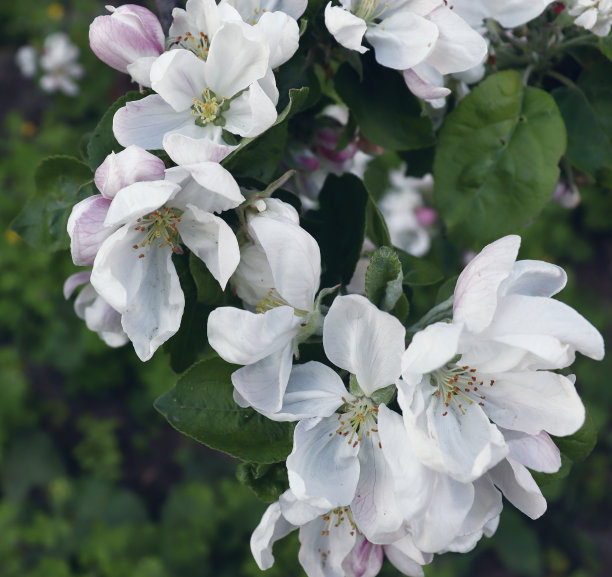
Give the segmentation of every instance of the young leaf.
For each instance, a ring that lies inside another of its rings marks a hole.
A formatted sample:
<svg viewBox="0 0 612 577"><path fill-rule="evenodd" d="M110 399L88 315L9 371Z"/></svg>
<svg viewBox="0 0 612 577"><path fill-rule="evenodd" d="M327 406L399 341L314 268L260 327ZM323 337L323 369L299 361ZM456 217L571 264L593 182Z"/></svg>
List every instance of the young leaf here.
<svg viewBox="0 0 612 577"><path fill-rule="evenodd" d="M588 410L587 411L584 424L577 432L570 436L566 437L554 437L553 440L563 454L570 458L573 462L582 461L587 458L594 448L597 442L597 432L595 424Z"/></svg>
<svg viewBox="0 0 612 577"><path fill-rule="evenodd" d="M439 210L452 235L473 244L491 241L524 225L537 214L550 199L559 175L558 163L565 150L566 136L564 124L553 98L544 91L530 87L524 87L520 75L514 71L505 71L490 76L470 93L447 118L441 131L434 166L435 195Z"/></svg>
<svg viewBox="0 0 612 577"><path fill-rule="evenodd" d="M421 105L408 89L401 75L396 71L385 68L377 64L372 56L362 56L363 68L363 81L360 81L359 75L347 62L342 65L334 78L335 87L338 94L356 117L361 133L370 141L389 150L409 150L428 147L434 144L435 140L431 118L422 115Z"/></svg>
<svg viewBox="0 0 612 577"><path fill-rule="evenodd" d="M404 317L399 320L404 320L408 313L409 306L408 301L403 292L403 273L400 261L394 249L385 246L377 250L372 257L366 273L365 284L366 295L369 300L383 311L391 312L396 309Z"/></svg>
<svg viewBox="0 0 612 577"><path fill-rule="evenodd" d="M67 224L73 205L94 193L92 185L93 175L89 167L78 159L66 156L53 156L42 161L35 172L36 194L29 201L11 224L12 229L37 250L56 251L68 248L69 242L67 231Z"/></svg>
<svg viewBox="0 0 612 577"><path fill-rule="evenodd" d="M252 490L260 500L266 503L270 503L276 501L283 492L289 488L287 469L285 463L264 464L249 462L245 462L239 464L236 474L238 481Z"/></svg>
<svg viewBox="0 0 612 577"><path fill-rule="evenodd" d="M271 421L249 408L241 408L233 401L233 386L231 382L231 375L238 367L229 364L217 357L203 359L194 365L180 377L175 386L155 401L155 407L168 421L177 430L212 448L241 459L261 463L272 463L284 461L292 448L293 428L292 423L282 423Z"/></svg>
<svg viewBox="0 0 612 577"><path fill-rule="evenodd" d="M402 266L404 276L403 283L410 286L427 286L436 284L441 281L444 277L443 273L434 265L426 260L414 256L400 249L395 249Z"/></svg>

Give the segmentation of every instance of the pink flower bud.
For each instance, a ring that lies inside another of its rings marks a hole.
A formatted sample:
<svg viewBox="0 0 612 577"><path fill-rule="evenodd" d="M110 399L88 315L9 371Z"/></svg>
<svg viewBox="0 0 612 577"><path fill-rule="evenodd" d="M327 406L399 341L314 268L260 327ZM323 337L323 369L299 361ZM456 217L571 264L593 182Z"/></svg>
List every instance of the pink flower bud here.
<svg viewBox="0 0 612 577"><path fill-rule="evenodd" d="M111 6L106 7L112 14L96 17L90 26L89 35L91 49L101 60L116 70L127 73L129 65L143 57L158 57L164 50L165 37L160 22L152 12L141 6L128 4L115 8Z"/></svg>
<svg viewBox="0 0 612 577"><path fill-rule="evenodd" d="M427 228L432 226L437 218L437 212L433 208L427 207L420 207L415 211L417 220L420 226Z"/></svg>

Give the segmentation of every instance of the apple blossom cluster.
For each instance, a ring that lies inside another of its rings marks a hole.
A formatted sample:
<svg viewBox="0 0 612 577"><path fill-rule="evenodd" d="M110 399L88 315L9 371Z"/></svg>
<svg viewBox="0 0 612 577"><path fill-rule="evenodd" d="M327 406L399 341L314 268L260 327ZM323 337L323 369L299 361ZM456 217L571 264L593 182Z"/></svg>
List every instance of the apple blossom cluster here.
<svg viewBox="0 0 612 577"><path fill-rule="evenodd" d="M190 296L179 262L205 269L220 297L195 330L221 360L230 364L233 405L276 425L292 423L292 450L286 457L287 487L269 507L250 539L253 556L262 571L273 565L273 544L294 530L299 530L299 561L309 577L374 577L386 558L404 575L419 576L436 553L468 551L497 528L504 498L533 520L545 513L546 502L530 471L553 473L561 467L561 454L552 438L574 435L585 422L585 410L568 369L578 353L602 360L605 346L597 329L572 308L553 298L567 283L563 268L538 260L517 260L521 237L510 234L486 245L460 273L451 295L409 328L397 304L404 298L402 265L427 253L438 231L433 178L410 177L411 158L385 167L388 184L376 198L367 185L385 160L383 146L368 139L367 106L345 106L333 89L320 109L304 98L300 105L313 114L291 125L293 99L313 61L312 77L323 78L338 71L330 62L332 50L363 73L354 62L371 49L374 63L402 87L415 104L414 131L429 110L417 97L442 108L453 85L457 101L485 74L488 22L515 28L542 14L552 0L454 0L342 0L321 6L320 25L303 58L288 72L308 27L317 26L305 0L187 0L185 8L175 8L168 34L148 8L127 3L94 20L88 32L92 51L109 66L130 76L142 91L115 108L111 134L120 146L95 167L95 193L75 204L66 223L73 263L86 268L66 279L66 299L82 286L74 303L77 315L111 347L130 343L144 362L181 329ZM332 234L339 211L362 207L362 227L345 253L355 261L334 277L328 254L344 248ZM605 1L585 5L576 23L600 32L605 26ZM378 273L370 254L383 245L373 234L395 248ZM386 274L382 298L372 297L375 275ZM335 182L347 202L341 208L328 200ZM363 245L362 277L349 283ZM344 184L357 181L355 196L344 196ZM332 219L324 220L317 208L331 205ZM267 171L266 156L279 157L273 171ZM313 41L323 34L328 44L324 51Z"/></svg>

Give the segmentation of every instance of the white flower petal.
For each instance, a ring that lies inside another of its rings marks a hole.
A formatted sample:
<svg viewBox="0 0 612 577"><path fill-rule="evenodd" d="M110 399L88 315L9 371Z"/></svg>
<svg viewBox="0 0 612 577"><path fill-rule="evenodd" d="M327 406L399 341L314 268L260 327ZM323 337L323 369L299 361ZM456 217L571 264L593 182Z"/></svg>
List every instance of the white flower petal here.
<svg viewBox="0 0 612 577"><path fill-rule="evenodd" d="M546 501L541 492L538 486L527 469L522 465L510 459L503 461L489 472L489 476L493 482L502 492L505 498L526 515L533 519L539 518L546 510L547 506Z"/></svg>
<svg viewBox="0 0 612 577"><path fill-rule="evenodd" d="M513 373L509 372L493 375L494 385L488 387L483 391L486 396L484 403L484 409L489 417L498 425L507 429L516 430L535 435L544 430L553 435L562 436L573 434L582 426L585 416L585 410L572 382L565 376L546 371L527 371ZM490 380L485 376L485 383Z"/></svg>
<svg viewBox="0 0 612 577"><path fill-rule="evenodd" d="M193 165L205 162L219 163L238 147L236 146L230 146L218 143L205 138L196 139L177 133L173 133L165 136L163 140L163 147L173 161L178 165ZM156 180L154 177L148 180Z"/></svg>
<svg viewBox="0 0 612 577"><path fill-rule="evenodd" d="M407 536L383 548L387 558L397 569L405 575L412 577L423 577L424 573L421 565L430 563L433 557L431 554L424 554L414 545L412 536Z"/></svg>
<svg viewBox="0 0 612 577"><path fill-rule="evenodd" d="M210 87L218 97L231 98L239 92L247 88L257 80L263 77L267 73L270 49L266 43L250 40L245 37L240 24L231 22L224 24L212 38L207 61L207 76Z"/></svg>
<svg viewBox="0 0 612 577"><path fill-rule="evenodd" d="M529 435L519 431L503 430L504 437L510 449L508 458L538 472L553 473L558 471L562 465L560 451L547 433L543 431L536 435Z"/></svg>
<svg viewBox="0 0 612 577"><path fill-rule="evenodd" d="M356 542L353 548L349 554L344 560L343 567L346 577L376 577L382 568L383 558L383 547L372 543L366 539L363 535L357 535Z"/></svg>
<svg viewBox="0 0 612 577"><path fill-rule="evenodd" d="M553 264L542 261L532 260L522 260L516 262L510 274L499 287L499 295L500 297L512 294L519 294L529 296L551 297L559 292L566 286L567 276L562 268Z"/></svg>
<svg viewBox="0 0 612 577"><path fill-rule="evenodd" d="M278 11L274 12L267 10L261 16L253 28L259 36L261 40L267 42L270 48L269 63L269 68L274 69L280 66L286 62L294 55L298 48L299 44L299 29L296 20L290 16L282 12Z"/></svg>
<svg viewBox="0 0 612 577"><path fill-rule="evenodd" d="M280 410L282 406L282 402L292 366L292 345L288 344L282 349L273 353L254 363L245 366L232 374L232 382L239 395L255 409L265 415L270 415Z"/></svg>
<svg viewBox="0 0 612 577"><path fill-rule="evenodd" d="M271 218L252 218L249 224L249 231L260 245L266 254L275 283L274 287L281 297L285 299L294 308L306 311L312 311L314 297L319 285L321 270L319 247L313 237L300 227L286 220Z"/></svg>
<svg viewBox="0 0 612 577"><path fill-rule="evenodd" d="M132 80L141 86L149 88L151 85L150 74L151 68L159 56L146 56L137 59L133 62L127 65L127 73L131 76Z"/></svg>
<svg viewBox="0 0 612 577"><path fill-rule="evenodd" d="M433 50L438 38L438 27L428 20L412 12L405 11L395 13L378 24L368 28L365 37L374 48L377 62L384 66L399 70L411 68L424 61Z"/></svg>
<svg viewBox="0 0 612 577"><path fill-rule="evenodd" d="M220 286L224 290L228 280L238 265L240 258L238 242L234 233L227 223L220 218L208 212L203 211L192 205L187 206L177 227L183 242L194 254L204 262L214 278L219 282Z"/></svg>
<svg viewBox="0 0 612 577"><path fill-rule="evenodd" d="M250 547L254 558L258 566L262 571L270 568L274 563L274 558L272 552L272 548L275 542L283 538L296 528L293 525L286 521L282 514L279 502L277 501L269 506L266 510L260 522L252 534L250 541Z"/></svg>
<svg viewBox="0 0 612 577"><path fill-rule="evenodd" d="M329 417L352 396L346 389L340 377L330 368L318 362L311 361L301 365L296 365L292 369L283 401L283 405L279 412L271 415L266 415L271 419L279 421L295 421L306 418L317 417Z"/></svg>
<svg viewBox="0 0 612 577"><path fill-rule="evenodd" d="M324 321L323 342L327 357L337 366L347 370L355 375L362 390L369 396L375 391L394 383L399 379L401 368L401 360L404 349L405 329L395 317L378 309L364 297L357 295L340 296L335 299Z"/></svg>
<svg viewBox="0 0 612 577"><path fill-rule="evenodd" d="M403 76L407 86L412 93L419 98L426 100L432 100L444 98L450 94L451 90L443 86L443 78L432 68L436 73L436 75L424 73L424 64L403 71Z"/></svg>
<svg viewBox="0 0 612 577"><path fill-rule="evenodd" d="M353 499L359 478L360 465L357 457L360 447L347 442L346 438L335 432L338 428L338 420L334 417L321 418L306 419L299 422L295 428L293 449L287 460L287 466L290 488L298 499L314 499L318 501L325 500L329 505L329 509L349 505Z"/></svg>
<svg viewBox="0 0 612 577"><path fill-rule="evenodd" d="M488 245L467 265L458 278L454 293L453 316L453 321L464 323L470 331L477 333L483 330L491 323L497 307L497 291L499 286L511 273L520 245L520 237L513 235L509 235Z"/></svg>
<svg viewBox="0 0 612 577"><path fill-rule="evenodd" d="M224 360L231 363L243 365L249 365L285 348L293 339L299 321L291 307L282 306L269 310L262 314L258 314L232 307L219 307L210 313L208 320L208 339L210 344Z"/></svg>
<svg viewBox="0 0 612 577"><path fill-rule="evenodd" d="M276 109L273 103L263 90L258 82L255 82L237 98L231 102L229 110L223 114L226 122L225 129L232 133L245 137L253 137L262 133L273 125L277 118L277 114Z"/></svg>
<svg viewBox="0 0 612 577"><path fill-rule="evenodd" d="M422 376L442 367L456 356L458 348L459 338L462 332L463 325L439 322L428 326L414 335L412 341L403 355L401 360L402 376L405 381L412 384L416 384L420 381Z"/></svg>
<svg viewBox="0 0 612 577"><path fill-rule="evenodd" d="M137 182L120 190L112 201L110 205L104 222L105 226L117 226L130 223L135 225L137 218L144 216L162 206L172 198L180 189L178 185L165 181L155 181L153 182ZM141 232L142 240L144 240L145 234Z"/></svg>
<svg viewBox="0 0 612 577"><path fill-rule="evenodd" d="M361 53L365 53L368 49L362 45L363 37L367 29L366 21L354 15L350 12L340 7L332 6L330 1L326 6L325 11L325 24L328 30L341 45L351 50L355 50Z"/></svg>
<svg viewBox="0 0 612 577"><path fill-rule="evenodd" d="M70 298L75 290L80 286L89 282L91 274L91 271L81 271L74 274L67 278L63 286L63 295L66 300Z"/></svg>

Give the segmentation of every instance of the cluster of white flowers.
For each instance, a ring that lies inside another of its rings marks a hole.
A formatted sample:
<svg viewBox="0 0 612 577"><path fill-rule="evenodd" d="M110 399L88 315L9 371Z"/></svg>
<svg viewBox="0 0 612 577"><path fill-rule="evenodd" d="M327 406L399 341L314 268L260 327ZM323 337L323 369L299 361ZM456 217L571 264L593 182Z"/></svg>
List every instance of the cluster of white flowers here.
<svg viewBox="0 0 612 577"><path fill-rule="evenodd" d="M509 235L489 245L465 267L442 319L409 336L400 321L359 294L336 295L329 307L323 304L339 287L321 287L321 254L316 240L300 226L299 212L283 201L243 190L221 162L234 151L239 138L259 136L276 122L279 96L274 71L291 58L299 47L299 19L308 5L301 0L187 0L186 9L175 9L168 39L155 16L141 6L125 5L95 19L90 29L91 48L105 62L154 92L117 110L112 131L124 150L109 155L94 173L98 193L75 205L68 223L74 264L92 268L67 279L65 295L84 285L75 303L79 315L113 347L131 341L140 359L146 360L179 329L186 301L171 257L187 249L204 263L223 290L229 283L245 308L219 307L208 316L207 340L224 361L242 366L232 374L235 401L275 421L296 421L292 451L287 460L289 488L267 511L251 539L252 553L262 570L273 565L272 544L296 528L300 530L300 561L309 577L375 576L384 555L405 575L419 575L435 553L468 551L497 528L503 496L532 519L542 515L547 505L529 470L553 472L560 468L560 453L550 436L571 435L583 425L584 409L571 378L553 371L570 366L577 351L594 359L603 358L603 341L596 329L573 309L552 298L566 284L563 269L540 261L517 261L520 238ZM364 37L381 65L403 71L408 86L423 98L443 98L442 76L472 69L484 60L488 46L476 29L486 16L514 26L539 14L551 1L456 2L455 9L444 0L344 0L325 8L325 26L342 46L364 53ZM407 218L397 207L408 203L410 214L422 207L415 193L401 196L409 187L401 170L391 183L400 190L380 205L398 236L392 239L399 247ZM356 144L336 152L340 132L317 132L316 152L344 170L356 151ZM298 364L300 345L314 338L321 339L328 364L314 361ZM427 209L408 231L421 243L410 252L423 254L430 240L423 228L437 217ZM173 162L170 168L152 151L160 150Z"/></svg>
<svg viewBox="0 0 612 577"><path fill-rule="evenodd" d="M31 78L35 76L39 65L42 71L40 79L40 86L47 93L62 92L69 96L76 96L79 92L79 87L75 80L80 79L84 73L82 66L77 61L79 54L79 48L71 42L69 37L64 33L60 32L47 35L40 56L33 46L23 46L16 53L16 63L25 77Z"/></svg>

